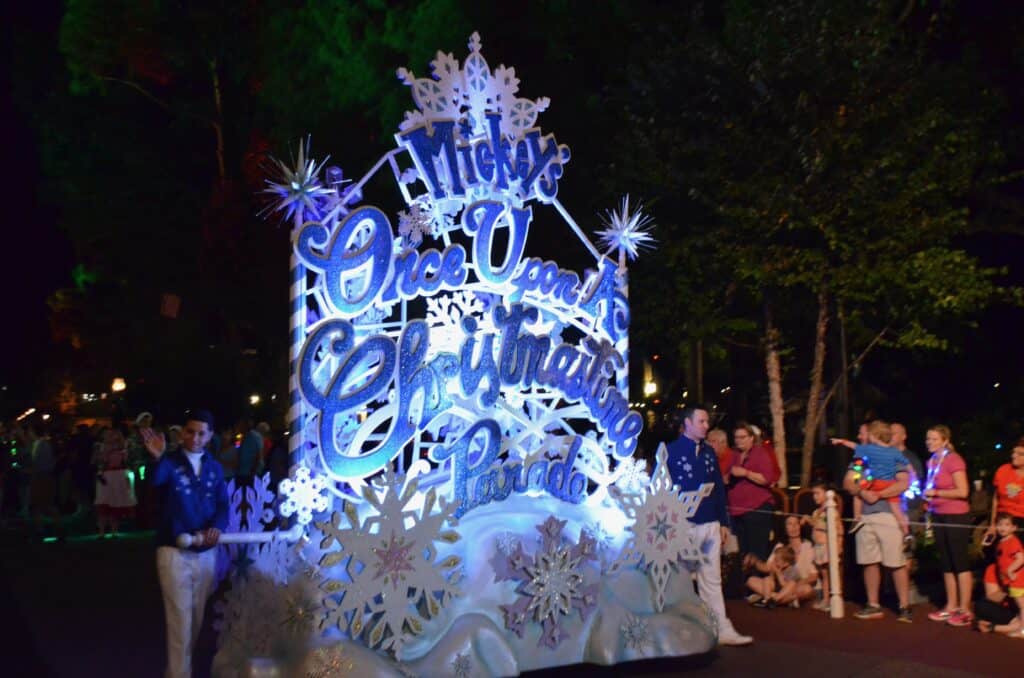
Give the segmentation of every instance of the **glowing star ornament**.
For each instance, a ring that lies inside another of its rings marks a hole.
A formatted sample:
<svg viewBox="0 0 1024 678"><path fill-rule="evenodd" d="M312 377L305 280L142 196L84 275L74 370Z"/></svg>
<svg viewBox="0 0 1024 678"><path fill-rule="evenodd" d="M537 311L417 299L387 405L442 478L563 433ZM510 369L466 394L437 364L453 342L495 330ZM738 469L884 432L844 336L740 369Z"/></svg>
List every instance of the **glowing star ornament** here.
<svg viewBox="0 0 1024 678"><path fill-rule="evenodd" d="M597 233L601 243L610 251L619 251L620 258L624 255L634 261L638 256L641 249L653 249L656 241L650 233L654 226L653 218L643 213L643 203L638 203L634 211L630 211L630 199L627 194L622 200L619 211L608 210L602 220L605 228Z"/></svg>
<svg viewBox="0 0 1024 678"><path fill-rule="evenodd" d="M633 523L628 527L630 537L618 559L608 570L613 575L627 565L635 565L649 573L655 588L655 609L660 612L664 607L665 591L670 574L686 561L699 562L703 559L700 548L691 538L688 519L695 513L700 503L714 489L711 483L703 484L697 492L679 493L672 482L667 463L667 449L663 443L657 450L657 467L649 484L639 492L627 492L615 485L609 488L610 493Z"/></svg>
<svg viewBox="0 0 1024 678"><path fill-rule="evenodd" d="M263 212L280 212L285 220L300 223L309 220L318 220L322 216L325 207L337 197L337 190L322 183L320 173L328 159L325 159L318 164L309 157L310 140L307 136L306 142L299 145L297 157L293 157L290 165L276 158L271 158L270 178L266 180L267 187L263 192L272 196L272 201Z"/></svg>
<svg viewBox="0 0 1024 678"><path fill-rule="evenodd" d="M326 486L324 477L319 475L311 475L310 468L303 466L297 466L293 469L292 477L281 481L279 488L279 493L285 497L279 509L281 516L289 517L294 514L299 524L308 525L311 521L314 513L320 513L326 511L329 505L329 500L324 493Z"/></svg>
<svg viewBox="0 0 1024 678"><path fill-rule="evenodd" d="M553 649L569 636L563 626L564 619L576 609L582 621L586 619L596 607L599 583L588 583L595 568L586 567L586 563L597 560L597 545L594 539L584 531L576 544L563 542L562 531L566 523L551 516L536 528L541 535L541 548L532 556L527 554L519 543L511 555L497 552L490 562L495 570L495 581L518 581L516 603L500 606L505 618L505 627L522 638L527 622L539 622L543 629L538 643Z"/></svg>

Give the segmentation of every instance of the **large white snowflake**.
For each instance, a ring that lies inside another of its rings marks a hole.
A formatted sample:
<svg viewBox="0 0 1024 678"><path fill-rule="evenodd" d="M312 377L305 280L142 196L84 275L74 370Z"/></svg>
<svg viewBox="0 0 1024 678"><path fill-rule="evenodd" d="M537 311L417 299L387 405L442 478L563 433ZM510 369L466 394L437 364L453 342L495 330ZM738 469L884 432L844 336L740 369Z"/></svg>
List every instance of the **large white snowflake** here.
<svg viewBox="0 0 1024 678"><path fill-rule="evenodd" d="M587 577L586 562L597 560L595 540L584 530L575 544L563 540L562 533L566 521L550 517L536 528L541 534L541 548L531 557L518 542L510 555L499 550L491 559L497 582L509 580L518 582L516 589L517 598L513 604L500 606L505 618L505 627L522 638L527 621L539 622L543 628L539 643L555 649L568 635L563 626L564 619L575 609L584 621L596 607L599 587L595 577Z"/></svg>
<svg viewBox="0 0 1024 678"><path fill-rule="evenodd" d="M608 570L612 575L627 565L636 565L648 571L655 586L655 609L660 612L664 606L664 595L670 573L684 561L699 562L702 556L699 547L691 537L688 519L694 514L703 498L709 495L714 486L709 483L703 484L699 491L679 493L668 471L666 446L662 443L657 450L657 464L654 475L647 487L638 492L627 492L616 486L609 487L610 492L632 523L628 528L631 535L618 559Z"/></svg>
<svg viewBox="0 0 1024 678"><path fill-rule="evenodd" d="M335 512L330 521L315 524L325 534L320 549L326 549L337 542L339 549L324 554L319 565L327 578L322 588L328 593L323 602L322 626L334 626L365 642L370 648L380 648L397 653L409 635L421 633L423 622L439 613L442 606L461 592L458 587L460 558L452 554L439 560L435 542L451 544L460 538L458 532L443 527L457 524L453 514L456 507L432 489L417 498L418 479L398 476L389 470L378 481L363 488L364 503L361 507L370 514L361 520L355 503L345 502L344 512L349 526L343 526L341 516ZM409 505L420 497L423 503L419 511Z"/></svg>
<svg viewBox="0 0 1024 678"><path fill-rule="evenodd" d="M533 127L539 113L547 109L551 101L545 97L534 100L517 97L520 82L515 73L515 69L499 66L493 73L480 51L482 46L479 34L473 32L468 44L470 51L462 67L453 55L439 52L430 65L432 78L417 78L405 68L398 69L397 74L400 80L411 87L414 102L419 110L406 113L400 129L404 130L427 121L461 119L460 133L465 138L484 134L486 130L486 112L501 113L500 129L505 136L512 138L520 136Z"/></svg>
<svg viewBox="0 0 1024 678"><path fill-rule="evenodd" d="M262 572L243 578L233 577L230 587L215 605L214 627L218 632L218 647L231 660L227 663L233 667L244 667L250 657L281 657L305 647L315 636L314 614L318 608L316 579L294 572L289 583L282 585L267 574Z"/></svg>
<svg viewBox="0 0 1024 678"><path fill-rule="evenodd" d="M312 519L314 513L320 513L327 510L330 502L324 493L326 486L324 477L320 475L312 475L308 467L299 465L294 468L290 478L282 480L279 485L279 491L285 497L279 509L280 514L284 517L288 517L294 514L299 524L307 526Z"/></svg>

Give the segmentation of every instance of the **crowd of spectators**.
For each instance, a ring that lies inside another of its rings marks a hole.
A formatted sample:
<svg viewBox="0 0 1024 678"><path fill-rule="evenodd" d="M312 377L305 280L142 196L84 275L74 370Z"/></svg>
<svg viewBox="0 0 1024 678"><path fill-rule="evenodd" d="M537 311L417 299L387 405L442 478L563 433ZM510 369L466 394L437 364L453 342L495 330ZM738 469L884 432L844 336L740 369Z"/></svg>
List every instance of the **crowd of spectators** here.
<svg viewBox="0 0 1024 678"><path fill-rule="evenodd" d="M70 533L94 532L100 536L117 536L124 530L152 530L158 499L150 484L152 461L145 448L144 435L147 430L165 434L169 451L181 445L181 424L155 422L152 413L142 411L132 422L80 423L64 427L40 420L0 424L0 438L5 448L0 457L0 528L20 529L33 540L49 538L61 539ZM221 427L207 446L224 468L226 477L240 484L251 484L254 477L269 473L272 490L289 470L287 443L282 435L275 435L268 423L242 418L236 425Z"/></svg>
<svg viewBox="0 0 1024 678"><path fill-rule="evenodd" d="M727 557L738 558L750 604L766 608L808 605L823 612L830 609L829 553L844 559L844 544L851 539L855 564L862 572L866 602L853 615L860 619L880 619L886 614L879 602L884 574L890 574L897 601L896 620L912 623L910 565L925 543L936 557L944 591L940 606L926 614L929 620L957 627L973 627L1024 639L1024 550L1017 535L1024 527L1024 437L1013 444L1010 460L995 473L991 512L971 512L971 488L966 461L953 444L951 430L942 424L929 427L923 440L928 453L923 460L906 447L906 427L877 420L862 425L856 441L832 438L833 445L851 449L851 460L835 487L850 505L850 516L836 523L837 541L832 550L827 549L826 494L831 485L820 480L812 484L813 510L785 515L778 499L786 494L774 487L780 479L776 455L756 427L742 422L734 426L731 448L726 430L712 429L706 439L714 450L726 489L727 504L735 540L724 548ZM975 575L983 573L984 588L975 602Z"/></svg>
<svg viewBox="0 0 1024 678"><path fill-rule="evenodd" d="M836 524L838 542L828 549L825 505L828 483L819 480L812 485L813 509L782 516L778 487L781 473L776 452L757 427L741 421L732 430L732 447L727 430L715 429L706 432L715 470L720 474L731 533L722 545L723 553L739 562L749 602L762 608L806 605L826 612L835 582L829 580L829 556L843 560L847 540L852 540L854 560L862 572L866 602L853 616L866 620L885 617L879 598L884 573L890 573L898 602L897 620L911 623L909 566L917 542L934 543L944 590L942 605L927 614L928 620L1024 638L1024 552L1018 535L1024 527L1024 437L1013 444L1009 461L998 468L993 479L991 510L979 516L969 505L971 486L966 462L955 446L948 426L930 426L923 439L928 453L924 461L906 447L906 427L875 420L862 426L856 441L833 439L834 444L852 449L852 459L838 485L851 507L852 519ZM86 526L100 536L114 536L124 529L152 529L157 501L146 475L151 462L144 441L148 431L165 434L169 451L180 446L181 425L155 422L151 413L141 412L133 421L75 426L68 431L38 420L0 426L0 438L6 447L0 461L0 527L23 526L30 538L63 538L71 525ZM213 435L207 448L223 466L225 477L249 485L256 476L269 472L272 488L289 472L285 438L274 435L268 424L244 417L233 426L222 427ZM977 559L971 539L984 532L982 562ZM975 591L976 574L984 586Z"/></svg>

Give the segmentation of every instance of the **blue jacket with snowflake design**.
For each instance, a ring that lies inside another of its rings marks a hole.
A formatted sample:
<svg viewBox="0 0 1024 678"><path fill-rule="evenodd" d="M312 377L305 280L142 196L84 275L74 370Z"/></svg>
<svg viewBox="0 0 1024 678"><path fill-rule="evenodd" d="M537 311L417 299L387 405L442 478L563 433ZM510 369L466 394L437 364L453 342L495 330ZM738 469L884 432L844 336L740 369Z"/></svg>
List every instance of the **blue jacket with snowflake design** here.
<svg viewBox="0 0 1024 678"><path fill-rule="evenodd" d="M226 484L222 466L209 452L204 451L201 458L200 473L198 478L184 452L179 448L165 453L155 465L152 474L152 483L160 492L160 504L156 538L158 546L176 546L176 536L185 533L192 533L213 527L222 531L227 527L229 506ZM206 550L194 548L190 550Z"/></svg>
<svg viewBox="0 0 1024 678"><path fill-rule="evenodd" d="M731 527L731 522L727 507L725 486L714 450L705 441L695 442L683 435L667 445L669 471L673 482L682 491L696 491L705 483L713 483L714 487L713 492L701 502L696 512L690 520L693 524L702 524L718 521L722 526Z"/></svg>

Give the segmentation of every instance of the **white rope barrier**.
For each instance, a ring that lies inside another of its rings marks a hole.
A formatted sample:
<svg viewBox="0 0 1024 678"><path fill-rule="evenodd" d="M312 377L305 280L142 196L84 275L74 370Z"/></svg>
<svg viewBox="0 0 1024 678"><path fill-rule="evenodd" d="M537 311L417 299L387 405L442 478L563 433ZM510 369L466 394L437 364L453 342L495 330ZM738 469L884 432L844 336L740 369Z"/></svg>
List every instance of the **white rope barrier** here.
<svg viewBox="0 0 1024 678"><path fill-rule="evenodd" d="M805 517L810 514L805 514L771 510L752 509L742 514L751 513L755 513L782 516L788 517L791 516L801 518ZM977 525L943 523L937 525L943 529L949 528L968 529L975 530L988 524L988 520L984 520L981 524ZM907 520L906 524L912 526L928 527L935 528L937 524L933 522L913 521ZM837 520L844 523L855 523L859 520L855 518L841 518L837 517ZM829 492L835 492L829 489Z"/></svg>
<svg viewBox="0 0 1024 678"><path fill-rule="evenodd" d="M849 523L859 522L857 518L842 518L838 512L837 493L833 490L827 490L824 504L826 521L826 548L828 559L828 567L830 591L829 610L831 619L842 619L845 615L845 605L842 588L843 580L840 570L839 555L839 525L844 522ZM805 518L807 514L774 510L752 509L744 513L767 514L777 516ZM942 528L957 528L975 531L986 526L987 520L980 524L955 524L943 523ZM909 526L917 526L934 529L935 523L909 520L904 522Z"/></svg>

